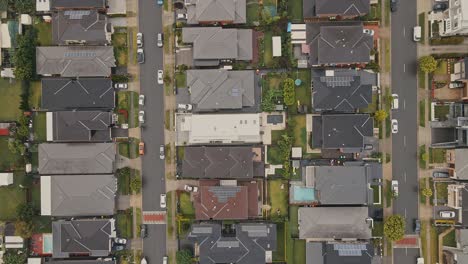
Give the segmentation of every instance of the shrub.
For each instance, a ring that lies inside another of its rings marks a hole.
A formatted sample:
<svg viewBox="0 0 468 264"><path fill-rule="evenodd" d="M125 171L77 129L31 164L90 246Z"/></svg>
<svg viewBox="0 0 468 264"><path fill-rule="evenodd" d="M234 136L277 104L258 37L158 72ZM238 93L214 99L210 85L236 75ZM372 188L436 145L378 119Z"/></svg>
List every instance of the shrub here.
<svg viewBox="0 0 468 264"><path fill-rule="evenodd" d="M437 68L437 63L436 59L432 56L424 56L420 58L419 59L418 63L419 65L419 69L424 72L426 73L430 73L435 71Z"/></svg>
<svg viewBox="0 0 468 264"><path fill-rule="evenodd" d="M392 241L396 241L402 239L405 233L405 223L404 218L400 215L392 215L386 219L384 226L384 233L387 238Z"/></svg>
<svg viewBox="0 0 468 264"><path fill-rule="evenodd" d="M290 78L287 78L283 83L283 91L284 103L289 106L293 105L295 102L295 93L294 80Z"/></svg>

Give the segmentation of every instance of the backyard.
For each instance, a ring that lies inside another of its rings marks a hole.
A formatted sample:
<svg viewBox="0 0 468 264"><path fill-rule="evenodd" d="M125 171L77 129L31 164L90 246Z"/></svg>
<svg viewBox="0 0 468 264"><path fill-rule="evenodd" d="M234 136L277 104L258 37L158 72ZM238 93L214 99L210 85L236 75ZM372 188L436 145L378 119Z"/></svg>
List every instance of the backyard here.
<svg viewBox="0 0 468 264"><path fill-rule="evenodd" d="M31 108L36 109L40 108L41 104L41 82L39 81L31 81L30 84L30 88L29 93L30 91L29 102Z"/></svg>
<svg viewBox="0 0 468 264"><path fill-rule="evenodd" d="M22 82L3 78L0 78L0 103L2 110L0 113L0 121L14 121L18 119L22 112L19 110L21 90L21 83Z"/></svg>
<svg viewBox="0 0 468 264"><path fill-rule="evenodd" d="M11 153L8 146L8 142L9 138L4 136L0 136L0 171L10 171L14 169L17 161L20 157L18 154Z"/></svg>
<svg viewBox="0 0 468 264"><path fill-rule="evenodd" d="M247 0L246 7L247 19L246 17L247 23L247 24L251 25L259 21L259 9L258 0Z"/></svg>
<svg viewBox="0 0 468 264"><path fill-rule="evenodd" d="M185 218L194 218L195 214L195 209L191 200L190 199L190 193L186 192L182 192L179 194L180 212Z"/></svg>
<svg viewBox="0 0 468 264"><path fill-rule="evenodd" d="M0 187L0 201L4 201L0 203L0 221L10 220L14 220L16 217L16 212L17 206L26 202L26 191L24 188L20 188L20 184L23 183L23 177L25 177L24 172L14 172L14 185ZM2 154L2 161L4 156ZM3 202L7 200L9 202Z"/></svg>
<svg viewBox="0 0 468 264"><path fill-rule="evenodd" d="M282 220L288 216L288 182L283 180L268 180L268 186L269 200L271 208L270 213L270 218L273 220Z"/></svg>
<svg viewBox="0 0 468 264"><path fill-rule="evenodd" d="M46 121L46 113L44 112L34 112L33 118L33 122L34 140L36 141L43 142L47 140Z"/></svg>
<svg viewBox="0 0 468 264"><path fill-rule="evenodd" d="M289 0L288 3L288 12L293 22L302 22L303 18L303 1L309 1L307 0Z"/></svg>
<svg viewBox="0 0 468 264"><path fill-rule="evenodd" d="M53 44L52 41L52 25L53 24L44 22L42 19L36 18L34 20L34 27L37 31L38 40L38 44L41 46L49 46Z"/></svg>
<svg viewBox="0 0 468 264"><path fill-rule="evenodd" d="M292 128L293 130L293 147L302 147L302 152L306 154L307 148L307 141L306 120L306 115L297 115L290 117L291 118L294 125Z"/></svg>
<svg viewBox="0 0 468 264"><path fill-rule="evenodd" d="M299 71L299 69L289 75L291 76L290 77L295 80L297 79L301 80L301 84L299 86L295 86L295 94L296 100L298 104L306 106L309 113L311 110L311 103L312 105L311 98L311 74L310 70L300 69ZM297 113L297 104L290 106L290 113Z"/></svg>

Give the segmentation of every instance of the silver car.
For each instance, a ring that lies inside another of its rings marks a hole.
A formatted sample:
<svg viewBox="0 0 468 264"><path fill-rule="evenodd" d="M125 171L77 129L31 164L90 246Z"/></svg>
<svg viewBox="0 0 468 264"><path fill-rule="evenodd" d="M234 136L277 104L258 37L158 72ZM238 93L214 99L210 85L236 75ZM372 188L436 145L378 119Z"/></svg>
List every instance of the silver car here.
<svg viewBox="0 0 468 264"><path fill-rule="evenodd" d="M143 106L145 103L145 97L142 93L140 96L139 94L139 105Z"/></svg>
<svg viewBox="0 0 468 264"><path fill-rule="evenodd" d="M160 159L163 160L165 159L165 147L164 145L160 145L159 152L160 150Z"/></svg>
<svg viewBox="0 0 468 264"><path fill-rule="evenodd" d="M144 124L145 122L145 112L143 111L139 111L138 117L138 121L139 119L140 124Z"/></svg>
<svg viewBox="0 0 468 264"><path fill-rule="evenodd" d="M139 32L136 34L137 46L139 48L143 47L143 34L140 32Z"/></svg>
<svg viewBox="0 0 468 264"><path fill-rule="evenodd" d="M162 33L158 33L157 36L157 46L159 47L163 47L163 35Z"/></svg>
<svg viewBox="0 0 468 264"><path fill-rule="evenodd" d="M393 134L398 133L398 121L396 119L392 119L391 122L391 126L392 132Z"/></svg>
<svg viewBox="0 0 468 264"><path fill-rule="evenodd" d="M163 70L158 70L157 73L157 78L158 84L162 84L161 85L164 83L163 78Z"/></svg>

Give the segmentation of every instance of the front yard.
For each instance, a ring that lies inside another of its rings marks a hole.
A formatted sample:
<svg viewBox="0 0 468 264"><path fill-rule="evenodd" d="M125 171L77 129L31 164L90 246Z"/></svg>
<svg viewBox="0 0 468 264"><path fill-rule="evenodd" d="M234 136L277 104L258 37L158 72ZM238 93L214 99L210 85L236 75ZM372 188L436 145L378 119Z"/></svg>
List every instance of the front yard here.
<svg viewBox="0 0 468 264"><path fill-rule="evenodd" d="M190 193L186 192L182 192L179 194L180 212L185 218L190 218L190 219L194 218L195 214L195 209L191 200Z"/></svg>
<svg viewBox="0 0 468 264"><path fill-rule="evenodd" d="M118 114L118 120L120 124L128 123L130 128L137 127L139 123L138 120L138 112L139 108L138 101L138 93L131 91L121 91L116 93L117 101L116 113Z"/></svg>
<svg viewBox="0 0 468 264"><path fill-rule="evenodd" d="M121 32L117 33L112 34L112 44L114 48L114 51L117 63L117 66L126 66L128 63L128 52L127 37L127 33Z"/></svg>
<svg viewBox="0 0 468 264"><path fill-rule="evenodd" d="M14 169L15 167L16 162L21 158L20 155L12 153L9 149L8 144L8 142L9 138L4 136L0 136L0 171L10 171Z"/></svg>
<svg viewBox="0 0 468 264"><path fill-rule="evenodd" d="M130 208L124 211L118 211L116 217L117 233L119 237L126 238L132 238L133 236L133 217L132 208Z"/></svg>
<svg viewBox="0 0 468 264"><path fill-rule="evenodd" d="M281 221L288 216L288 181L282 180L268 180L268 187L269 201L271 208L269 213L270 215L270 219L276 221Z"/></svg>
<svg viewBox="0 0 468 264"><path fill-rule="evenodd" d="M140 140L136 138L129 138L129 140L127 141L123 141L118 143L118 147L119 155L121 155L127 158L133 159L139 157L139 146Z"/></svg>
<svg viewBox="0 0 468 264"><path fill-rule="evenodd" d="M450 106L448 105L435 105L434 108L434 118L439 121L446 121L450 112Z"/></svg>
<svg viewBox="0 0 468 264"><path fill-rule="evenodd" d="M429 159L430 163L441 163L445 162L446 155L446 151L445 149L433 148L429 148Z"/></svg>

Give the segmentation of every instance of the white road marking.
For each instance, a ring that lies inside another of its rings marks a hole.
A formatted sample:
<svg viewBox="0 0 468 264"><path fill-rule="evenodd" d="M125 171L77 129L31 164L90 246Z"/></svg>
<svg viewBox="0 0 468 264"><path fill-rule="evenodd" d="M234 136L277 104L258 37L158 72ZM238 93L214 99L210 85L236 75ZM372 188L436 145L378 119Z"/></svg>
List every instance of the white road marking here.
<svg viewBox="0 0 468 264"><path fill-rule="evenodd" d="M406 28L404 26L403 31L403 36L406 36Z"/></svg>
<svg viewBox="0 0 468 264"><path fill-rule="evenodd" d="M403 108L406 109L406 102L407 101L403 100Z"/></svg>
<svg viewBox="0 0 468 264"><path fill-rule="evenodd" d="M404 175L404 180L406 183L407 179L407 174L405 170Z"/></svg>
<svg viewBox="0 0 468 264"><path fill-rule="evenodd" d="M406 64L403 64L403 71L406 72Z"/></svg>
<svg viewBox="0 0 468 264"><path fill-rule="evenodd" d="M407 211L405 207L404 213L405 219L407 216Z"/></svg>
<svg viewBox="0 0 468 264"><path fill-rule="evenodd" d="M403 140L404 138L404 145L406 148L406 136L404 136Z"/></svg>

